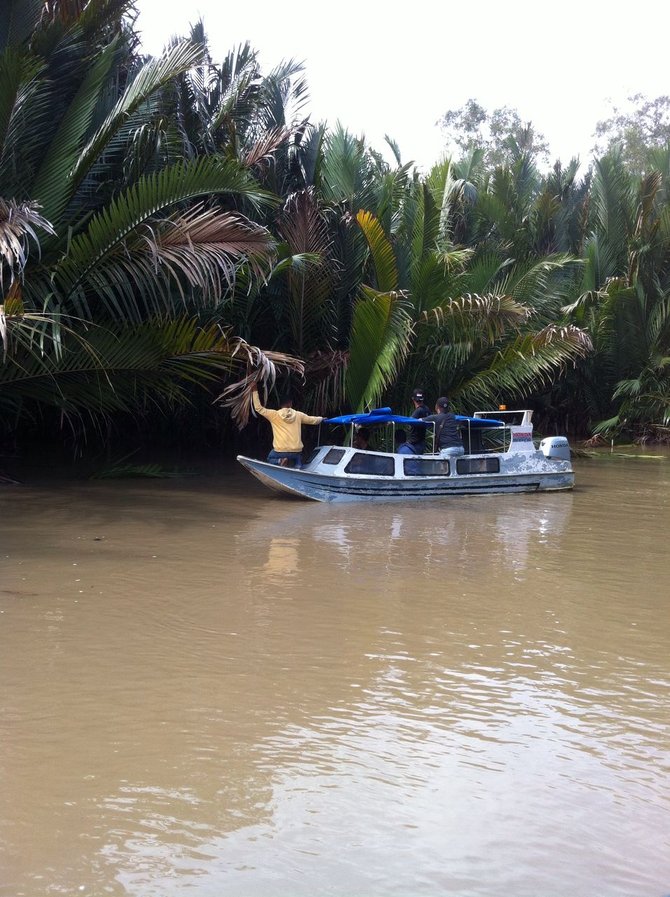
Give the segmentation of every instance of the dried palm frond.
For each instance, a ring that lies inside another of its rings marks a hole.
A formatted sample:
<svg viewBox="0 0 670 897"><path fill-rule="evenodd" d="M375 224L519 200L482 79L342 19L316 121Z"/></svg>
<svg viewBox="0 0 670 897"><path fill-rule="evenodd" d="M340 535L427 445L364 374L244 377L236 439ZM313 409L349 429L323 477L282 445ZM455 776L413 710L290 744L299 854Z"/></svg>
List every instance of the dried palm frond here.
<svg viewBox="0 0 670 897"><path fill-rule="evenodd" d="M550 325L534 334L532 344L534 348L542 348L553 344L570 348L574 354L573 357L584 357L594 350L590 335L584 330L573 325Z"/></svg>
<svg viewBox="0 0 670 897"><path fill-rule="evenodd" d="M242 165L246 168L251 168L255 167L266 168L271 164L274 154L278 147L289 138L291 131L284 126L280 126L271 130L263 136L250 147L246 150L242 159Z"/></svg>
<svg viewBox="0 0 670 897"><path fill-rule="evenodd" d="M317 412L329 412L341 409L345 401L346 395L346 375L349 358L349 353L342 350L316 352L305 361L305 371L310 387L310 404Z"/></svg>
<svg viewBox="0 0 670 897"><path fill-rule="evenodd" d="M191 285L199 287L205 295L221 296L234 282L236 270L243 260L258 278L263 279L269 268L269 259L273 250L273 241L265 227L252 224L234 214L206 208L200 203L187 212L159 223L158 228L146 227L141 238L155 274L169 272L170 280L178 284L180 273L185 275Z"/></svg>
<svg viewBox="0 0 670 897"><path fill-rule="evenodd" d="M322 214L314 193L311 189L291 194L287 199L277 225L278 232L289 248L292 260L287 269L289 296L289 318L295 349L301 356L323 344L324 331L328 326L327 315L334 282L334 264L330 256L332 240L328 225ZM305 264L300 263L303 259L308 260Z"/></svg>
<svg viewBox="0 0 670 897"><path fill-rule="evenodd" d="M21 281L14 280L0 305L0 344L2 348L2 363L7 360L8 354L20 347L29 350L36 349L40 354L52 349L57 355L60 351L60 343L64 329L68 330L60 315L26 310L23 302Z"/></svg>
<svg viewBox="0 0 670 897"><path fill-rule="evenodd" d="M29 240L32 239L39 250L39 241L35 228L40 228L50 234L54 233L52 226L37 210L41 207L35 202L18 203L13 200L0 199L0 290L4 290L4 282L6 275L6 269L9 269L9 278L10 284L16 279L21 277L27 261Z"/></svg>
<svg viewBox="0 0 670 897"><path fill-rule="evenodd" d="M241 379L226 387L215 401L230 409L232 418L240 430L247 425L252 407L252 393L261 384L268 392L274 385L279 371L292 372L304 377L305 366L301 360L283 353L271 351L264 351L240 338L235 341L231 355L232 361L245 366L246 372Z"/></svg>

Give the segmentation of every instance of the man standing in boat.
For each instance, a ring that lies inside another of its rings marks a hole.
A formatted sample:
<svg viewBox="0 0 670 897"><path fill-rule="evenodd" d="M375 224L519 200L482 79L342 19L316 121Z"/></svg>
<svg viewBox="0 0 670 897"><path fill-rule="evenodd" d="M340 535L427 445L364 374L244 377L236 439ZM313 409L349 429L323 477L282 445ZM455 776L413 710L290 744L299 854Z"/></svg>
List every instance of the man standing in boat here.
<svg viewBox="0 0 670 897"><path fill-rule="evenodd" d="M406 445L411 449L414 454L423 454L425 451L426 427L411 427ZM413 391L411 398L414 405L414 410L411 415L412 418L419 419L425 418L430 414L430 410L425 402L425 396L423 390L418 388Z"/></svg>
<svg viewBox="0 0 670 897"><path fill-rule="evenodd" d="M273 464L301 468L302 464L301 455L303 447L301 435L302 424L318 425L326 418L319 416L310 416L293 408L293 402L291 397L287 396L283 399L280 409L276 410L266 408L261 404L258 392L255 388L252 394L253 409L269 421L272 427L273 435L273 448L268 455L267 460Z"/></svg>
<svg viewBox="0 0 670 897"><path fill-rule="evenodd" d="M435 406L435 413L424 418L425 421L434 423L435 451L444 456L458 456L464 454L464 446L458 428L456 417L449 409L449 401L447 397L439 397Z"/></svg>

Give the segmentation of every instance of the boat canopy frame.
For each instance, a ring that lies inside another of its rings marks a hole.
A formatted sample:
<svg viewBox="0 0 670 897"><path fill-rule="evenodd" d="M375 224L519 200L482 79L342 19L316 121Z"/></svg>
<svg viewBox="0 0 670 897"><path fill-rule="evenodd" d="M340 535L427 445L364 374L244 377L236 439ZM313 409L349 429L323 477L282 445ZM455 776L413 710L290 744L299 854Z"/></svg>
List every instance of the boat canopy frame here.
<svg viewBox="0 0 670 897"><path fill-rule="evenodd" d="M349 447L353 447L354 434L356 427L364 427L392 426L391 445L395 448L395 431L396 425L410 426L428 429L432 429L432 453L435 454L435 423L421 418L416 418L393 414L391 407L382 407L368 412L348 414L325 419L321 423L319 430L318 444L320 446L321 426L326 425L350 427L349 440ZM471 445L471 430L503 429L503 443L505 440L504 431L508 429L504 421L498 419L479 416L470 417L461 415L455 415L457 421L460 425L467 424L468 444ZM479 411L477 415L483 414Z"/></svg>

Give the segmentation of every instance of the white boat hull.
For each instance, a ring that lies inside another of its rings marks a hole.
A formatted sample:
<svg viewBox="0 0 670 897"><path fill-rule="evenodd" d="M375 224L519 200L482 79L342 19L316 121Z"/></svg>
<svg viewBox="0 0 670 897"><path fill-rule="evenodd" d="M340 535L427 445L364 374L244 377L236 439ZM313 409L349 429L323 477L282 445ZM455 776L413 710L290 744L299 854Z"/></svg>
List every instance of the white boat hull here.
<svg viewBox="0 0 670 897"><path fill-rule="evenodd" d="M263 484L280 493L323 502L382 501L401 501L439 498L462 495L538 492L570 490L574 485L574 475L569 461L548 460L538 451L522 454L502 453L495 456L500 459L498 473L458 474L456 459L451 462L449 474L440 476L405 476L402 472L406 455L384 455L394 459L395 471L391 476L347 473L343 470L355 450L346 448L346 456L333 472L324 471L323 459L333 446L320 449L315 459L303 469L284 467L238 455L238 461ZM439 456L420 456L425 459ZM380 453L363 453L367 455L377 455Z"/></svg>

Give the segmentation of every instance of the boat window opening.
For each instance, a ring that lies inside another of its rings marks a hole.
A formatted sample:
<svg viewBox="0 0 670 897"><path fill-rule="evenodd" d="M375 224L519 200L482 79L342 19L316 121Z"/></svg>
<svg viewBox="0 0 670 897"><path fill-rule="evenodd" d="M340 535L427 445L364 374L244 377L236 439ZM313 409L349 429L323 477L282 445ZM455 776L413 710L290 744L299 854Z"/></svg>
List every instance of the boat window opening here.
<svg viewBox="0 0 670 897"><path fill-rule="evenodd" d="M515 410L513 411L492 412L490 417L498 418L504 421L507 426L514 425L512 426L522 425L525 421L525 416L527 412L523 410Z"/></svg>
<svg viewBox="0 0 670 897"><path fill-rule="evenodd" d="M473 429L469 426L466 428L461 428L461 435L465 452L467 454L476 454L482 451L482 431L477 429Z"/></svg>
<svg viewBox="0 0 670 897"><path fill-rule="evenodd" d="M417 457L413 459L408 458L403 461L403 467L405 476L450 476L450 462L446 459L421 459Z"/></svg>
<svg viewBox="0 0 670 897"><path fill-rule="evenodd" d="M373 455L367 454L362 453L355 453L345 468L346 473L375 475L394 476L394 461L393 457L384 457L380 455Z"/></svg>
<svg viewBox="0 0 670 897"><path fill-rule="evenodd" d="M344 449L331 448L324 457L322 461L323 464L334 465L338 464L346 453Z"/></svg>
<svg viewBox="0 0 670 897"><path fill-rule="evenodd" d="M313 450L310 451L306 458L303 462L303 465L306 465L312 462L320 450L320 446L316 446Z"/></svg>
<svg viewBox="0 0 670 897"><path fill-rule="evenodd" d="M503 427L495 429L488 429L480 431L481 437L480 448L477 450L473 449L470 453L487 452L504 452L508 450L510 441L510 431L508 427Z"/></svg>
<svg viewBox="0 0 670 897"><path fill-rule="evenodd" d="M469 474L496 473L500 472L500 458L465 458L456 460L458 475Z"/></svg>

